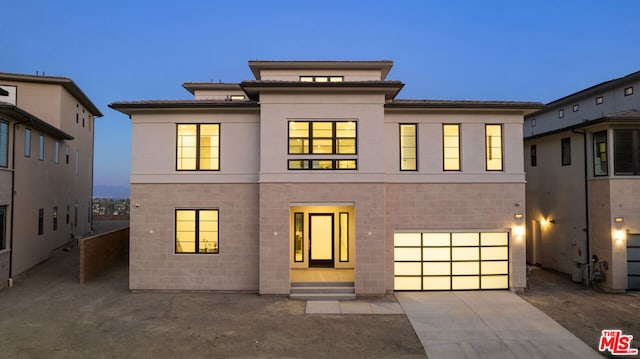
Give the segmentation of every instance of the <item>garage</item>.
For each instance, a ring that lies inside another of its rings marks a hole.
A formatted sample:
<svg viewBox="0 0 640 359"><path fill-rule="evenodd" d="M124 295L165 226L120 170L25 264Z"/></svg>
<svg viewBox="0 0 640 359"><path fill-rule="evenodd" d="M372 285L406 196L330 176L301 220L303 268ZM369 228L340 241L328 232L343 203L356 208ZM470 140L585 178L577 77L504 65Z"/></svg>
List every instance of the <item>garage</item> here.
<svg viewBox="0 0 640 359"><path fill-rule="evenodd" d="M628 283L627 290L640 290L640 234L629 234L627 241L627 269Z"/></svg>
<svg viewBox="0 0 640 359"><path fill-rule="evenodd" d="M433 290L464 290L509 289L509 232L493 232L399 232L394 234L394 290L428 291Z"/></svg>

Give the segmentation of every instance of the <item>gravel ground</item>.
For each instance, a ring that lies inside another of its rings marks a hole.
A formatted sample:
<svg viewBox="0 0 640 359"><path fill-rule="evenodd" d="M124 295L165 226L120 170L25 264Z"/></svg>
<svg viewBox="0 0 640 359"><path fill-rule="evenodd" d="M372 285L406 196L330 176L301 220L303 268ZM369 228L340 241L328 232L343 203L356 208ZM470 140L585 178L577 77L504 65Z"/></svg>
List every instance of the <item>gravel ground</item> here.
<svg viewBox="0 0 640 359"><path fill-rule="evenodd" d="M630 292L626 294L610 294L594 289L589 289L580 284L574 283L567 275L534 267L531 273L528 291L521 295L521 297L548 315L597 351L602 329L621 329L623 334L629 334L634 336L632 348L640 348L640 292Z"/></svg>

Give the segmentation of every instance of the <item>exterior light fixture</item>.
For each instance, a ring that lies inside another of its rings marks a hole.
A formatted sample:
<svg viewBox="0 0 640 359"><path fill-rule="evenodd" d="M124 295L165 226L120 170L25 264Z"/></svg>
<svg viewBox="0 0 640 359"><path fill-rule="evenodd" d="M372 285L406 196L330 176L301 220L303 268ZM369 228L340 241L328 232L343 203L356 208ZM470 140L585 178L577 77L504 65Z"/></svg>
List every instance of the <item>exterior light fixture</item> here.
<svg viewBox="0 0 640 359"><path fill-rule="evenodd" d="M517 240L521 240L523 238L524 234L524 227L522 226L516 226L513 228L513 232Z"/></svg>
<svg viewBox="0 0 640 359"><path fill-rule="evenodd" d="M514 218L517 219L521 219L523 218L523 214L521 213L516 213L515 215L514 213Z"/></svg>
<svg viewBox="0 0 640 359"><path fill-rule="evenodd" d="M614 220L615 223L622 223L624 222L624 218L621 216L617 217L615 217Z"/></svg>
<svg viewBox="0 0 640 359"><path fill-rule="evenodd" d="M621 229L619 229L614 232L614 237L617 241L619 243L623 241L625 237L625 232Z"/></svg>

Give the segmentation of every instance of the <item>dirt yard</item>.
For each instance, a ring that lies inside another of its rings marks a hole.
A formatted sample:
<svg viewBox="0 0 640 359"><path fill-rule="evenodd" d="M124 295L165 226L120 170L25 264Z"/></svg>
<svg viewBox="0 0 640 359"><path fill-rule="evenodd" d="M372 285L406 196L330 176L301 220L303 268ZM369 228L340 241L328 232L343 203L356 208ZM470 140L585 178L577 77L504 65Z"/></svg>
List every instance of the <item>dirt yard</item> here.
<svg viewBox="0 0 640 359"><path fill-rule="evenodd" d="M600 291L586 288L582 285L575 283L566 275L555 272L534 268L531 273L528 291L521 295L521 297L544 312L597 351L601 331L605 329L621 329L623 334L630 334L634 336L632 348L640 348L640 292L633 292L626 294L610 294Z"/></svg>

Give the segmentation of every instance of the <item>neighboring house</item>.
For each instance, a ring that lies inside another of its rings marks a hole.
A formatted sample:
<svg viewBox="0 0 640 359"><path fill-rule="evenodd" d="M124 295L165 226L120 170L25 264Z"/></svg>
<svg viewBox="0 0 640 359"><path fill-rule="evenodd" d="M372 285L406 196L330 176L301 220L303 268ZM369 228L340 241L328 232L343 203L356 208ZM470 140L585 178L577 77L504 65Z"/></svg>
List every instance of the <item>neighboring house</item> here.
<svg viewBox="0 0 640 359"><path fill-rule="evenodd" d="M538 112L526 116L524 128L527 182L527 221L529 225L527 240L527 261L566 273L571 273L575 281L599 280L605 290L622 291L626 289L640 289L640 110L640 71L621 78L602 83L551 102Z"/></svg>
<svg viewBox="0 0 640 359"><path fill-rule="evenodd" d="M186 83L182 85L196 98L189 100L114 102L110 107L131 116L132 130L130 289L258 291L263 294L288 294L302 282L351 282L356 295L379 295L395 290L522 289L526 284L524 225L525 197L522 132L524 115L540 109L541 103L487 101L396 100L404 83L386 80L392 61L249 61L255 79L235 84L213 83Z"/></svg>
<svg viewBox="0 0 640 359"><path fill-rule="evenodd" d="M94 119L102 115L98 109L71 79L60 77L0 73L0 271L1 289L12 284L12 279L48 258L54 250L69 243L72 239L91 232L91 208L93 173L93 141Z"/></svg>

